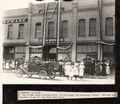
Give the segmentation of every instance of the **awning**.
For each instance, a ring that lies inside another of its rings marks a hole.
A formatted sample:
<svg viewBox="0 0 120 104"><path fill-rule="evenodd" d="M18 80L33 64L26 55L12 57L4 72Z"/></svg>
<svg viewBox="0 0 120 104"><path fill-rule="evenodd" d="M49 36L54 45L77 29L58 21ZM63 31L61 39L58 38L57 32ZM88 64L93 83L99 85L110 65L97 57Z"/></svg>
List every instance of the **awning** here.
<svg viewBox="0 0 120 104"><path fill-rule="evenodd" d="M43 44L42 46L29 46L29 48L43 48Z"/></svg>
<svg viewBox="0 0 120 104"><path fill-rule="evenodd" d="M71 47L73 43L72 42L67 46L65 47L61 46L57 46L57 48L62 50L66 50L70 48L71 48Z"/></svg>
<svg viewBox="0 0 120 104"><path fill-rule="evenodd" d="M112 46L116 44L114 43L109 43L101 41L102 42L96 42L99 44L110 45Z"/></svg>

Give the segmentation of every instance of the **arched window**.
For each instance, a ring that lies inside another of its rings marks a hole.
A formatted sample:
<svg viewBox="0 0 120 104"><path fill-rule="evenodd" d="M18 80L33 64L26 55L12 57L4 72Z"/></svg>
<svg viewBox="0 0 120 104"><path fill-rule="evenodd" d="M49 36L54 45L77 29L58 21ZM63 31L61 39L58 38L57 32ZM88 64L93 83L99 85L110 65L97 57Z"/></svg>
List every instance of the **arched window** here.
<svg viewBox="0 0 120 104"><path fill-rule="evenodd" d="M61 29L61 33L60 38L64 38L68 36L68 22L69 21L65 20L63 22L62 20Z"/></svg>
<svg viewBox="0 0 120 104"><path fill-rule="evenodd" d="M35 34L35 38L42 38L42 30L41 23L36 23Z"/></svg>
<svg viewBox="0 0 120 104"><path fill-rule="evenodd" d="M79 20L78 29L78 37L85 36L86 35L85 30L85 19L81 19Z"/></svg>
<svg viewBox="0 0 120 104"><path fill-rule="evenodd" d="M112 36L113 34L113 18L111 17L107 17L105 21L105 32L106 36Z"/></svg>
<svg viewBox="0 0 120 104"><path fill-rule="evenodd" d="M48 23L48 38L55 38L56 37L54 33L54 22L52 21Z"/></svg>
<svg viewBox="0 0 120 104"><path fill-rule="evenodd" d="M19 30L18 39L23 39L24 37L24 24L19 24Z"/></svg>
<svg viewBox="0 0 120 104"><path fill-rule="evenodd" d="M8 32L7 39L12 39L13 38L12 33L13 35L13 25L11 24L12 25L8 25Z"/></svg>
<svg viewBox="0 0 120 104"><path fill-rule="evenodd" d="M91 18L89 21L89 36L96 36L96 18Z"/></svg>

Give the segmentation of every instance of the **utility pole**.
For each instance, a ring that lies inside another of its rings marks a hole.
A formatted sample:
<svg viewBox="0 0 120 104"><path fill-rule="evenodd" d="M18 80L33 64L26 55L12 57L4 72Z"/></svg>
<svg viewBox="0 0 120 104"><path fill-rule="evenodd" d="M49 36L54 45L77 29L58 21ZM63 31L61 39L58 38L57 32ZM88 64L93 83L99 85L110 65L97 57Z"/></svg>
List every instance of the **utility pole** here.
<svg viewBox="0 0 120 104"><path fill-rule="evenodd" d="M103 7L103 0L98 0L98 8L99 22L99 29L98 42L98 60L102 61L103 59L102 60L103 56L103 49L102 51L103 48L101 43L103 34L103 28L102 30L103 24L103 9L102 11Z"/></svg>

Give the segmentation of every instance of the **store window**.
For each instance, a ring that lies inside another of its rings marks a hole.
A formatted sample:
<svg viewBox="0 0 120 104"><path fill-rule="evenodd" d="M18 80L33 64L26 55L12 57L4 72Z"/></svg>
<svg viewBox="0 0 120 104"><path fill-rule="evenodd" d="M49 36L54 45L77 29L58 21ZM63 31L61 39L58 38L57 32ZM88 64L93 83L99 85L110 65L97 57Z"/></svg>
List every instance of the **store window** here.
<svg viewBox="0 0 120 104"><path fill-rule="evenodd" d="M112 36L113 34L113 18L112 17L108 17L107 19L106 17L105 24L105 30L106 36Z"/></svg>
<svg viewBox="0 0 120 104"><path fill-rule="evenodd" d="M13 38L12 33L13 35L13 25L8 25L8 34L7 39L12 39Z"/></svg>
<svg viewBox="0 0 120 104"><path fill-rule="evenodd" d="M24 24L19 24L19 32L18 39L23 39L24 37Z"/></svg>
<svg viewBox="0 0 120 104"><path fill-rule="evenodd" d="M15 53L25 53L26 47L22 46L17 46L19 47L15 47Z"/></svg>
<svg viewBox="0 0 120 104"><path fill-rule="evenodd" d="M17 58L25 56L26 47L22 46L18 46L16 47L15 48L15 58Z"/></svg>
<svg viewBox="0 0 120 104"><path fill-rule="evenodd" d="M95 18L91 18L89 21L89 36L96 36L96 19Z"/></svg>
<svg viewBox="0 0 120 104"><path fill-rule="evenodd" d="M64 21L62 21L61 28L61 33L60 38L63 38L68 37L68 21L66 20Z"/></svg>
<svg viewBox="0 0 120 104"><path fill-rule="evenodd" d="M33 54L40 53L42 53L42 49L32 48L31 48L30 52Z"/></svg>
<svg viewBox="0 0 120 104"><path fill-rule="evenodd" d="M54 31L54 22L49 22L48 25L48 38L56 38Z"/></svg>
<svg viewBox="0 0 120 104"><path fill-rule="evenodd" d="M87 58L85 57L89 55L91 58L97 59L97 45L78 45L77 48L77 61L81 61L85 58Z"/></svg>
<svg viewBox="0 0 120 104"><path fill-rule="evenodd" d="M78 29L78 37L86 36L85 35L85 19L81 19L79 20Z"/></svg>
<svg viewBox="0 0 120 104"><path fill-rule="evenodd" d="M41 23L36 23L35 36L35 38L42 38L42 30Z"/></svg>
<svg viewBox="0 0 120 104"><path fill-rule="evenodd" d="M77 48L77 52L80 53L84 53L97 52L97 46L95 45L78 45Z"/></svg>
<svg viewBox="0 0 120 104"><path fill-rule="evenodd" d="M58 60L67 61L71 61L71 55L72 49L70 48L65 50L59 49L58 50ZM66 47L65 45L64 47Z"/></svg>

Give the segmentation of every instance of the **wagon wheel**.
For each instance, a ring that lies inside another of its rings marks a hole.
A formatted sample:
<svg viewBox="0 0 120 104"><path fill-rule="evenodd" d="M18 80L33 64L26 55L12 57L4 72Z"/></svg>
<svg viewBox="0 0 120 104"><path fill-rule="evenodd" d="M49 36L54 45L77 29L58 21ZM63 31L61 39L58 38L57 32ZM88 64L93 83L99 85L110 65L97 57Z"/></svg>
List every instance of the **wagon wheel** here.
<svg viewBox="0 0 120 104"><path fill-rule="evenodd" d="M47 72L45 70L41 70L39 73L40 80L41 79L45 79L47 76Z"/></svg>
<svg viewBox="0 0 120 104"><path fill-rule="evenodd" d="M17 77L22 77L23 73L23 72L19 67L16 72Z"/></svg>
<svg viewBox="0 0 120 104"><path fill-rule="evenodd" d="M55 71L50 71L49 76L50 79L54 79L56 76L56 75Z"/></svg>

